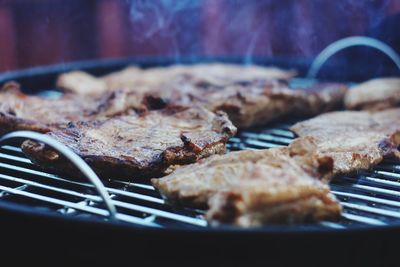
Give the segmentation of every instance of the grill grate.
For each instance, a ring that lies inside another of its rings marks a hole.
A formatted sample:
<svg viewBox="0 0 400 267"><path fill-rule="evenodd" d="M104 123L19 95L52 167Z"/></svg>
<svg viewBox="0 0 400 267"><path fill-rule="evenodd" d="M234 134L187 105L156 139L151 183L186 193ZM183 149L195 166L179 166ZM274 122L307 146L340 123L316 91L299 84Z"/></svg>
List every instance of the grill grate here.
<svg viewBox="0 0 400 267"><path fill-rule="evenodd" d="M68 216L83 217L87 216L99 220L107 220L108 212L102 204L101 198L96 194L92 185L75 181L50 173L44 172L30 162L23 154L19 147L12 146L3 146L0 151L0 199L28 205ZM358 173L357 175L338 178L332 182L331 187L333 192L341 202L344 208L341 221L335 223L329 222L322 222L317 226L342 229L361 224L376 225L383 225L390 224L400 219L400 161L386 160L371 171ZM205 211L172 207L166 204L154 188L149 184L131 183L111 180L105 182L106 188L118 210L117 219L124 222L155 227L165 227L174 226L190 228L197 227L206 227L207 223L201 218ZM269 128L241 132L229 142L228 147L231 151L246 149L262 149L285 145L289 144L294 137L288 129L293 122L276 124Z"/></svg>
<svg viewBox="0 0 400 267"><path fill-rule="evenodd" d="M107 220L108 212L91 184L76 181L50 173L44 172L30 162L23 154L19 147L12 146L3 146L0 150L0 199L32 206L38 209L44 209L50 212L64 214L65 216L88 217L97 220ZM400 162L392 160L387 160L368 172L363 171L353 176L346 176L335 179L331 184L332 191L342 203L344 210L340 222L321 222L316 227L344 229L354 226L367 225L384 225L400 222ZM170 227L197 228L208 227L202 216L205 211L173 207L166 204L155 189L149 184L123 182L110 180L105 182L105 186L118 212L116 218L123 222L154 227ZM294 137L288 129L293 121L286 123L279 123L267 128L241 132L229 142L228 147L231 151L247 149L262 149L285 145L289 144Z"/></svg>

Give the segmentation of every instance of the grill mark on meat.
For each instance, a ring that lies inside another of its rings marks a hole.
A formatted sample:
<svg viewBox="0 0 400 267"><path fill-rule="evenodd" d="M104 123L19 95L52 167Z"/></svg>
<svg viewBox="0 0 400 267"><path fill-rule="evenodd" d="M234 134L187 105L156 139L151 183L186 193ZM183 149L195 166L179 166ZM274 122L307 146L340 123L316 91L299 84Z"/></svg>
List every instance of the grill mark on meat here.
<svg viewBox="0 0 400 267"><path fill-rule="evenodd" d="M225 145L229 138L236 133L236 129L222 112L215 114L201 107L182 107L170 106L161 110L150 111L140 114L133 114L105 119L99 119L94 121L70 123L67 129L49 132L48 135L66 145L85 160L101 178L131 180L135 178L142 178L162 176L169 166L177 164L186 164L194 162L201 158L216 154L225 152ZM23 152L35 163L44 168L71 174L77 171L60 156L54 159L47 156L51 149L45 146L38 146L34 141L25 141L22 145Z"/></svg>
<svg viewBox="0 0 400 267"><path fill-rule="evenodd" d="M193 164L181 167L171 174L163 178L151 180L153 184L167 201L171 203L203 208L208 207L206 218L211 224L229 223L247 227L277 222L282 223L290 223L339 218L341 209L340 204L330 192L328 186L309 174L294 158L290 156L288 148L283 147L266 150L232 152L225 155L216 155Z"/></svg>
<svg viewBox="0 0 400 267"><path fill-rule="evenodd" d="M300 138L295 139L290 145L290 152L292 156L298 156L302 161L311 160L316 160L321 164L329 157L333 164L333 171L324 173L321 178L326 181L339 174L345 174L365 169L369 169L382 161L385 157L399 157L400 133L400 109L393 109L379 112L357 111L347 111L327 113L305 121L296 124L291 128Z"/></svg>
<svg viewBox="0 0 400 267"><path fill-rule="evenodd" d="M20 89L17 83L11 82L4 85L0 92L0 134L4 134L16 130L30 130L44 133L57 129L70 128L69 122L73 121L92 120L97 118L113 116L126 112L130 109L143 110L143 105L132 101L127 101L128 94L117 91L107 93L103 96L98 98L88 97L70 94L64 95L57 99L26 95Z"/></svg>
<svg viewBox="0 0 400 267"><path fill-rule="evenodd" d="M177 105L190 105L197 104L202 105L212 111L222 110L227 113L232 122L239 128L246 128L254 126L264 125L289 114L306 115L314 115L340 107L347 87L340 84L317 84L309 89L298 88L294 90L290 89L287 80L293 77L291 72L255 66L247 67L238 65L220 64L199 64L191 66L176 66L161 68L152 68L144 70L136 68L131 68L96 79L99 82L103 82L108 91L117 88L125 88L127 92L132 91L147 96L152 95L153 99L148 103L151 107L154 101L156 107L165 103ZM74 73L60 75L59 86L64 87L79 94L82 82L73 87L74 83L66 80L74 80ZM92 84L93 77L88 77L88 84ZM81 76L81 72L76 75ZM88 92L85 88L84 93Z"/></svg>
<svg viewBox="0 0 400 267"><path fill-rule="evenodd" d="M360 110L364 110L377 111L400 106L400 78L376 78L357 85L347 92L345 98L345 105L347 109Z"/></svg>

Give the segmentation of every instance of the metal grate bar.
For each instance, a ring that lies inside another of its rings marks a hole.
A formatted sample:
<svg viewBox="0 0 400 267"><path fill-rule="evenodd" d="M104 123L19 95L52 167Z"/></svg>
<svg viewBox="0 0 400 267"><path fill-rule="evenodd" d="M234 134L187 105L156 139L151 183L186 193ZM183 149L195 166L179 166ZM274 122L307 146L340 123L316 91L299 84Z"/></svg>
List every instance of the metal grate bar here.
<svg viewBox="0 0 400 267"><path fill-rule="evenodd" d="M204 220L194 219L193 218L175 214L176 213L167 212L128 203L119 201L112 200L112 202L115 206L129 209L146 213L173 220L202 226L206 226ZM0 174L0 179L16 181L27 185L49 190L82 198L83 199L97 202L101 202L101 198L97 196L93 195L85 194L73 191L45 185L27 180L6 175ZM151 197L115 189L110 189L109 192L140 199L143 200L164 204L164 200ZM75 208L71 206L71 208Z"/></svg>
<svg viewBox="0 0 400 267"><path fill-rule="evenodd" d="M21 148L13 146L7 145L5 145L1 147L3 149L15 152L18 152L22 154L23 153L21 149Z"/></svg>
<svg viewBox="0 0 400 267"><path fill-rule="evenodd" d="M400 207L400 202L374 197L357 194L351 193L343 192L332 190L333 193L337 196L342 197L346 197L363 200L366 201L373 203L377 203L395 207Z"/></svg>
<svg viewBox="0 0 400 267"><path fill-rule="evenodd" d="M344 202L341 202L342 206L346 208L350 208L350 209L363 211L380 215L388 216L396 218L400 218L400 212L396 212L394 211L381 209L367 206L363 205L356 204Z"/></svg>
<svg viewBox="0 0 400 267"><path fill-rule="evenodd" d="M20 162L32 165L32 163L29 159L21 157L10 155L2 153L0 153L0 158L7 159Z"/></svg>
<svg viewBox="0 0 400 267"><path fill-rule="evenodd" d="M371 225L375 225L380 226L387 225L386 223L380 220L375 219L357 215L348 213L346 212L342 212L342 217L350 221L352 221L367 224Z"/></svg>

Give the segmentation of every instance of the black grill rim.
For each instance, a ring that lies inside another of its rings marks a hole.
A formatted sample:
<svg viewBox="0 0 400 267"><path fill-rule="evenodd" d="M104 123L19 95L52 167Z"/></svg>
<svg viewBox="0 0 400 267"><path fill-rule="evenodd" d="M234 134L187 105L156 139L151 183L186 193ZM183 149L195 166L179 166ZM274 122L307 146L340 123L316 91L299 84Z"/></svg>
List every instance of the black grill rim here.
<svg viewBox="0 0 400 267"><path fill-rule="evenodd" d="M107 227L111 225L116 228L130 229L133 228L150 233L172 232L173 233L200 233L208 232L213 234L246 235L260 234L265 235L296 235L329 234L371 233L371 231L378 233L391 232L400 230L400 222L388 224L383 226L373 225L359 225L349 226L345 229L341 229L329 228L316 225L297 224L292 226L282 225L269 225L268 227L250 228L249 229L225 225L215 228L211 227L201 228L185 229L174 225L161 229L130 224L114 222L105 222L82 218L74 218L58 214L54 214L39 210L34 210L26 205L22 204L17 204L5 201L0 201L0 213L13 213L19 216L27 216L30 218L42 219L51 223L59 220L67 222L74 222L81 224L87 223L100 225L100 227ZM54 88L55 80L60 73L73 70L81 70L86 71L95 75L100 75L121 69L129 65L135 65L146 67L169 65L177 63L174 58L162 57L143 57L139 58L102 60L92 60L45 66L12 71L0 74L0 85L8 81L14 80L21 83L23 88L35 93L35 90L46 88ZM260 58L253 63L263 65L273 65L278 67L299 69L300 74L305 72L308 67L310 62L304 61L289 62L285 59ZM180 60L180 64L187 64L203 62L211 62L242 63L241 58L237 57L190 57Z"/></svg>

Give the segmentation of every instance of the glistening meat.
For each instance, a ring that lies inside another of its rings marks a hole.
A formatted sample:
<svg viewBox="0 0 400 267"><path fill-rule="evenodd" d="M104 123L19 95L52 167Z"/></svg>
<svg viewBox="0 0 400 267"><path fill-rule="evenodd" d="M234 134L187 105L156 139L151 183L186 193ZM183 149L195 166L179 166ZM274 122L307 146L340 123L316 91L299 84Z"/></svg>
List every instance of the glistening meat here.
<svg viewBox="0 0 400 267"><path fill-rule="evenodd" d="M139 178L162 176L170 165L191 163L208 156L225 152L225 145L229 138L235 134L236 130L223 112L213 113L201 107L178 107L174 106L159 110L114 117L109 119L102 119L85 122L70 123L67 129L49 132L48 135L66 145L85 160L102 178L131 180ZM22 148L25 154L35 163L47 169L75 174L76 170L58 153L42 144L27 140L23 143Z"/></svg>

